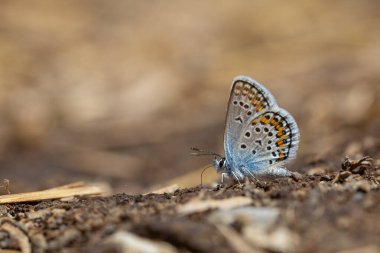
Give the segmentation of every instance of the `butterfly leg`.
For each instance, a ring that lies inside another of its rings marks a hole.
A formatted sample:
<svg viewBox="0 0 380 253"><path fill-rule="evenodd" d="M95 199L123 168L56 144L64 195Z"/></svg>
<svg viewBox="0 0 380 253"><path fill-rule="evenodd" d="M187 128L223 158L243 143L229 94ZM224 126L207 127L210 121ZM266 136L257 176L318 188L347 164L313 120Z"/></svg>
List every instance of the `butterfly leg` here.
<svg viewBox="0 0 380 253"><path fill-rule="evenodd" d="M236 174L232 171L231 172L232 174L239 184L240 186L241 184L241 183L239 179Z"/></svg>
<svg viewBox="0 0 380 253"><path fill-rule="evenodd" d="M224 178L227 177L228 179L228 173L221 173L221 181L222 185L224 182Z"/></svg>
<svg viewBox="0 0 380 253"><path fill-rule="evenodd" d="M251 171L248 171L250 170L244 167L241 168L250 175L252 179L257 180L256 178Z"/></svg>
<svg viewBox="0 0 380 253"><path fill-rule="evenodd" d="M229 179L229 177L228 173L224 172L225 173L221 173L221 179L220 183L217 184L217 189L222 188L223 188L226 180L224 179Z"/></svg>

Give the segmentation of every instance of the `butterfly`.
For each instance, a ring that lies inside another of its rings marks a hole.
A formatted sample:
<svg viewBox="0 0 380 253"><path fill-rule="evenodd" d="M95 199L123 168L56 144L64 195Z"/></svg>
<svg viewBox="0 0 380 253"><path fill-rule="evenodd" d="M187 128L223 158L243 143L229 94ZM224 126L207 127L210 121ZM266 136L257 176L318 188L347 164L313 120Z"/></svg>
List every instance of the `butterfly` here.
<svg viewBox="0 0 380 253"><path fill-rule="evenodd" d="M238 76L233 80L228 105L225 125L224 146L225 156L215 156L213 164L217 172L222 174L222 182L224 177L231 177L238 181L242 180L247 177L250 178L289 176L292 174L283 166L296 157L296 153L299 145L300 135L298 127L293 117L285 110L278 106L275 99L271 93L261 84L247 76Z"/></svg>

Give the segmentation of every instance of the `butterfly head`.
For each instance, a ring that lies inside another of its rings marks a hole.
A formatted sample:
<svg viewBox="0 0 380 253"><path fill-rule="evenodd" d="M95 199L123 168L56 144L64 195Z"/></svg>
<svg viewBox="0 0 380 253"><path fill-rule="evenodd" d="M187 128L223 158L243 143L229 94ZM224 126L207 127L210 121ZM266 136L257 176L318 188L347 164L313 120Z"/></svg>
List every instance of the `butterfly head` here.
<svg viewBox="0 0 380 253"><path fill-rule="evenodd" d="M219 156L215 156L214 160L213 161L213 165L216 170L218 173L222 173L226 172L227 168L226 163L226 159L223 157Z"/></svg>
<svg viewBox="0 0 380 253"><path fill-rule="evenodd" d="M210 155L214 156L213 165L213 166L216 170L219 173L223 173L227 171L226 158L214 152L211 152L207 151L197 148L192 147L191 150L196 151L191 154L197 156Z"/></svg>

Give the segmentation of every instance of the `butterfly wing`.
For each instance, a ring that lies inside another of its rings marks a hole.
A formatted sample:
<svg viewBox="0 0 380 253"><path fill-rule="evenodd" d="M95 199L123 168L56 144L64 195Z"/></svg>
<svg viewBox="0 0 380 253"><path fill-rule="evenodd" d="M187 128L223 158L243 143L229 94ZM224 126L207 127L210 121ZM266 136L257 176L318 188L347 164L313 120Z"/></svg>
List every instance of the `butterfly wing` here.
<svg viewBox="0 0 380 253"><path fill-rule="evenodd" d="M299 129L293 117L285 110L281 108L275 107L271 109L251 120L242 130L242 134L238 142L240 146L238 147L239 151L241 164L246 169L243 169L244 175L249 176L251 173L256 174L274 174L273 168L274 169L280 168L291 160L295 158L299 143Z"/></svg>
<svg viewBox="0 0 380 253"><path fill-rule="evenodd" d="M231 168L236 166L234 162L240 160L241 155L237 145L242 133L243 129L252 119L257 117L270 108L276 105L276 101L270 92L266 88L256 81L246 76L238 76L233 81L228 104L225 128L224 146L227 165Z"/></svg>
<svg viewBox="0 0 380 253"><path fill-rule="evenodd" d="M249 77L239 76L233 80L227 111L224 147L226 156L227 167L235 173L239 178L265 172L272 171L268 168L278 168L295 156L298 147L299 133L298 128L294 120L289 113L278 107L272 94L262 85Z"/></svg>

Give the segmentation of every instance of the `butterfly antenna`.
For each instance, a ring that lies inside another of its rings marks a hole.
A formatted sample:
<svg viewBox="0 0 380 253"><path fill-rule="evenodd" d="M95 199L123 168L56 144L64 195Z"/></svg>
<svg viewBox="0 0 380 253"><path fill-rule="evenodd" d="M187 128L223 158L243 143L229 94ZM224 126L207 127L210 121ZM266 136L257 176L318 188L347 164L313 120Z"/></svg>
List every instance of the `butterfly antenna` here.
<svg viewBox="0 0 380 253"><path fill-rule="evenodd" d="M217 157L222 158L222 156L214 152L211 152L200 149L199 148L191 147L190 149L196 152L191 153L191 155L197 156L208 155L212 155Z"/></svg>
<svg viewBox="0 0 380 253"><path fill-rule="evenodd" d="M208 165L210 166L207 166L202 170L201 175L201 188L203 185L203 174L207 169L212 167L212 165Z"/></svg>

